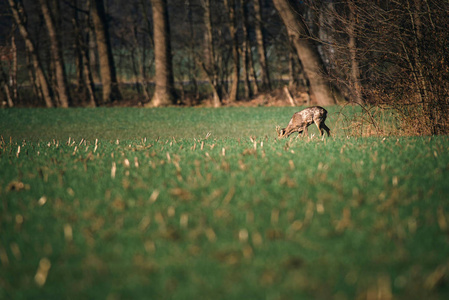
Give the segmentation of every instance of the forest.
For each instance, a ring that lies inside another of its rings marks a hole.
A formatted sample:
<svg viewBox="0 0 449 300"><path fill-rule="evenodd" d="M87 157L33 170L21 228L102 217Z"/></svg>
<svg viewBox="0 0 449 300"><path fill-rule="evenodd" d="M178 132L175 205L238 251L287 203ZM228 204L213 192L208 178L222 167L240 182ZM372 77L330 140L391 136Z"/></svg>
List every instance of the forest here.
<svg viewBox="0 0 449 300"><path fill-rule="evenodd" d="M443 134L449 131L447 116L449 109L449 2L442 0L360 0L321 0L317 1L269 0L185 0L127 0L6 0L0 4L1 101L3 107L63 107L136 106L152 107L177 105L184 106L211 106L242 105L253 100L258 105L275 105L276 99L287 105L316 104L320 105L351 104L394 108L417 134Z"/></svg>

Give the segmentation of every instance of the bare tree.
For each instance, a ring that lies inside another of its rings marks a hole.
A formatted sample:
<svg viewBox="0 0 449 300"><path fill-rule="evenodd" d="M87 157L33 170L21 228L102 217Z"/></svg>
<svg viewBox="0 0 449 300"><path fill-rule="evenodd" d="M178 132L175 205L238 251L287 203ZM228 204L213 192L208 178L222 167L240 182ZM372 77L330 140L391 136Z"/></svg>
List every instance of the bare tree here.
<svg viewBox="0 0 449 300"><path fill-rule="evenodd" d="M103 0L91 0L91 10L92 22L94 27L99 59L100 73L103 91L103 103L106 103L122 99L118 84L111 43L107 23Z"/></svg>
<svg viewBox="0 0 449 300"><path fill-rule="evenodd" d="M14 107L13 94L12 88L13 90L12 73L13 56L13 47L9 46L0 46L0 89L3 88L6 98L5 102L2 100L1 106L7 105L9 107ZM4 71L3 62L6 62L8 71L8 73Z"/></svg>
<svg viewBox="0 0 449 300"><path fill-rule="evenodd" d="M13 17L18 27L20 33L25 42L26 49L30 57L36 78L36 82L38 86L39 91L47 107L53 107L54 105L52 100L50 88L37 53L36 48L33 41L32 41L26 25L26 19L25 10L21 2L22 1L8 0Z"/></svg>
<svg viewBox="0 0 449 300"><path fill-rule="evenodd" d="M10 36L10 45L0 46L0 84L0 89L2 86L5 93L6 99L6 105L9 107L13 107L18 95L17 92L17 69L18 65L17 60L17 48L15 40L15 33L16 27L13 25L11 29ZM7 73L3 66L4 61L6 64ZM4 105L2 102L2 106Z"/></svg>
<svg viewBox="0 0 449 300"><path fill-rule="evenodd" d="M347 3L349 10L349 20L347 28L348 37L349 39L348 44L348 48L350 56L350 85L352 93L352 97L354 102L361 104L363 103L362 94L362 87L360 83L360 72L358 59L357 52L357 45L356 22L356 9L355 4L353 0L348 0Z"/></svg>
<svg viewBox="0 0 449 300"><path fill-rule="evenodd" d="M205 29L204 34L204 60L200 60L199 63L202 68L206 74L209 83L211 87L213 92L213 96L212 105L215 107L221 107L221 86L218 79L218 68L215 60L216 56L214 43L213 40L212 15L211 14L211 0L203 0L202 3L204 13L203 17Z"/></svg>
<svg viewBox="0 0 449 300"><path fill-rule="evenodd" d="M10 85L8 83L8 74L6 74L2 66L0 64L0 91L2 87L3 89L6 97L6 101L3 101L2 99L1 107L3 107L5 105L9 106L7 107L12 107L14 106L14 102L12 97L12 93Z"/></svg>
<svg viewBox="0 0 449 300"><path fill-rule="evenodd" d="M311 36L304 22L293 8L289 0L272 0L287 29L288 34L302 64L310 85L311 98L315 100L320 105L331 105L337 103L332 94L331 84L326 76L327 73L322 59L318 51L316 42Z"/></svg>
<svg viewBox="0 0 449 300"><path fill-rule="evenodd" d="M151 0L153 17L154 42L155 60L155 91L151 101L145 106L150 107L155 107L172 105L175 101L174 83L171 52L170 31L167 7L167 0Z"/></svg>
<svg viewBox="0 0 449 300"><path fill-rule="evenodd" d="M144 49L142 49L142 57L141 61L142 61L141 67L142 81L144 92L144 98L150 100L150 96L148 90L148 74L147 69L151 69L154 64L154 56L147 56L146 46L145 39L143 41ZM154 49L154 41L152 33L152 24L148 13L147 4L148 4L146 0L139 0L140 6L142 11L144 24L143 25L143 30L147 33L146 36L149 42L149 46ZM148 67L145 66L149 60Z"/></svg>
<svg viewBox="0 0 449 300"><path fill-rule="evenodd" d="M242 13L243 24L242 25L242 34L243 36L241 49L242 69L243 84L244 86L245 99L251 98L253 94L251 88L250 81L250 77L252 65L251 52L249 44L248 29L249 25L248 24L248 10L247 3L241 0L240 5L240 9ZM257 84L256 87L257 90Z"/></svg>
<svg viewBox="0 0 449 300"><path fill-rule="evenodd" d="M261 75L261 80L262 84L261 88L264 92L264 90L271 90L271 85L268 66L267 61L266 47L265 46L264 37L262 27L263 22L262 17L261 5L260 4L262 0L253 0L254 11L256 20L255 19L254 27L256 38L256 43Z"/></svg>
<svg viewBox="0 0 449 300"><path fill-rule="evenodd" d="M82 29L80 23L80 18L79 13L78 0L73 0L74 5L72 23L74 29L75 39L75 61L77 76L77 87L81 97L88 107L94 107L97 105L97 101L96 96L94 92L94 87L93 72L90 66L88 51L88 46L82 33Z"/></svg>
<svg viewBox="0 0 449 300"><path fill-rule="evenodd" d="M229 21L229 27L230 37L232 45L232 55L233 59L232 63L233 67L232 72L232 76L231 80L232 82L228 98L229 102L233 102L237 100L240 75L240 64L239 45L238 38L237 34L238 22L236 14L236 5L235 1L240 1L238 0L225 0L225 5L228 11Z"/></svg>
<svg viewBox="0 0 449 300"><path fill-rule="evenodd" d="M147 89L147 84L145 78L146 74L145 70L146 50L145 43L146 39L142 38L143 42L141 47L139 36L140 38L141 34L140 33L141 29L137 21L132 24L131 44L132 50L131 49L132 58L132 65L135 77L135 85L137 90L143 97L145 102L150 101L150 96ZM137 11L140 7L142 10L146 10L145 6L135 2L135 8Z"/></svg>
<svg viewBox="0 0 449 300"><path fill-rule="evenodd" d="M338 3L334 12L335 25L333 25L335 46L335 60L337 64L333 74L348 88L348 93L354 102L386 105L394 108L401 117L403 128L408 134L439 134L449 132L449 124L447 117L449 110L448 64L449 58L447 47L449 38L448 21L449 1L434 0L378 1L361 0L361 1L347 0Z"/></svg>
<svg viewBox="0 0 449 300"><path fill-rule="evenodd" d="M49 8L47 0L39 0L42 12L48 32L50 39L52 61L55 69L56 88L55 86L54 90L56 91L60 106L65 108L69 107L71 101L67 84L67 79L65 71L63 55L62 54L61 40L57 32L56 25L54 19L54 15ZM52 9L56 9L57 5Z"/></svg>
<svg viewBox="0 0 449 300"><path fill-rule="evenodd" d="M93 26L88 26L87 30L88 48L88 55L89 67L94 84L100 84L101 82L99 71L98 55L96 43L95 32ZM91 16L89 16L90 20L90 23L94 23L91 20ZM89 4L90 6L90 1L95 1L93 0L89 0Z"/></svg>

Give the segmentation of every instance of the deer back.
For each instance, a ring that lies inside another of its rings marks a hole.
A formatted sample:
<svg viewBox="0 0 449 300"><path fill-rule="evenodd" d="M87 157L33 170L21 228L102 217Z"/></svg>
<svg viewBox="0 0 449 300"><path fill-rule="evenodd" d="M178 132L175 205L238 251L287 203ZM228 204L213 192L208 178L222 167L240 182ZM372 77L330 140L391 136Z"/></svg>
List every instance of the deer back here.
<svg viewBox="0 0 449 300"><path fill-rule="evenodd" d="M327 112L324 108L316 106L314 107L307 108L294 114L291 119L288 125L291 126L308 126L314 122L316 120L321 120L326 118Z"/></svg>

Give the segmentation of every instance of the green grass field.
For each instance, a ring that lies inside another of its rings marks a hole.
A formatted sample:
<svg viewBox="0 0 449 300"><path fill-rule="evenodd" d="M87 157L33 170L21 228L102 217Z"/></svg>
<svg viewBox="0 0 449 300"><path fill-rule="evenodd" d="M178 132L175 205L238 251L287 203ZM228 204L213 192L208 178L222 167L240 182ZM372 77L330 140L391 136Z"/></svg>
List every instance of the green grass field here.
<svg viewBox="0 0 449 300"><path fill-rule="evenodd" d="M276 139L275 125L286 125L297 108L194 108L141 109L133 108L87 109L0 109L0 299L391 299L449 299L449 140L447 136L425 137L372 136L364 138L348 132L346 121L357 110L348 108L343 119L339 108L329 108L329 125L333 135L323 140L316 137L318 131L311 126L309 132L314 138Z"/></svg>

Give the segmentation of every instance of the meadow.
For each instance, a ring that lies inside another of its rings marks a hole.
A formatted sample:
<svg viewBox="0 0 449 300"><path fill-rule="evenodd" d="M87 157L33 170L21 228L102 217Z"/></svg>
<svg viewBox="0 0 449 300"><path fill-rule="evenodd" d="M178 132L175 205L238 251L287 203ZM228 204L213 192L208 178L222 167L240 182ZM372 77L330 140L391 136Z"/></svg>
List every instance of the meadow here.
<svg viewBox="0 0 449 300"><path fill-rule="evenodd" d="M393 299L449 299L449 140L447 136L406 137L389 134L373 135L369 124L362 128L352 120L358 109L331 107L327 123L333 132L330 138L320 139L313 124L309 129L310 138L276 139L275 125L286 125L297 108L175 108L153 109L125 108L71 109L0 109L0 299Z"/></svg>

